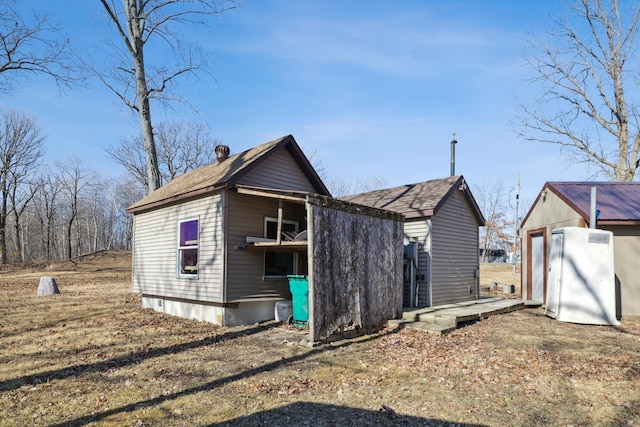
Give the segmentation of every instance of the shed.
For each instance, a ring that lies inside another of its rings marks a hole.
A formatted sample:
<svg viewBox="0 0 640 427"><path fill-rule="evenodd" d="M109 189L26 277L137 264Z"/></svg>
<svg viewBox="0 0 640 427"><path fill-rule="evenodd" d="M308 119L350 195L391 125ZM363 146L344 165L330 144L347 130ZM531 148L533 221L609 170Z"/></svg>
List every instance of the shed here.
<svg viewBox="0 0 640 427"><path fill-rule="evenodd" d="M402 216L393 212L334 200L293 137L289 135L231 156L227 147L217 147L218 161L180 176L128 208L134 214L133 291L142 293L142 305L164 313L231 326L275 319L275 302L292 299L287 277L291 275L306 275L309 283L309 327L311 340L318 340L351 327L367 330L382 326L390 319L401 315L402 260Z"/></svg>
<svg viewBox="0 0 640 427"><path fill-rule="evenodd" d="M640 254L640 183L630 182L546 182L521 224L520 231L522 242L522 299L543 302L547 299L549 254L551 246L552 230L563 227L588 227L590 220L590 208L591 188L596 187L596 207L599 212L597 228L613 232L614 266L618 317L640 315L640 276L638 276L636 263Z"/></svg>
<svg viewBox="0 0 640 427"><path fill-rule="evenodd" d="M484 226L484 218L463 176L449 177L343 197L340 199L365 205L397 212L404 215L405 271L403 289L403 305L407 307L426 307L479 299L479 267L478 252L479 226Z"/></svg>

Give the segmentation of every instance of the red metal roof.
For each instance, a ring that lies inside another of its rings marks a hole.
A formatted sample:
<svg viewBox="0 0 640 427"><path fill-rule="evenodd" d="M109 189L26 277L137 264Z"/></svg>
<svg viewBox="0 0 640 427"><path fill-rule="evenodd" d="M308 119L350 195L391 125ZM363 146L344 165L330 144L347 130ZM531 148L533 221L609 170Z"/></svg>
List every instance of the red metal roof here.
<svg viewBox="0 0 640 427"><path fill-rule="evenodd" d="M596 207L600 212L598 223L608 222L617 223L640 222L640 182L547 182L544 186L556 194L587 220L590 216L591 188L596 186Z"/></svg>

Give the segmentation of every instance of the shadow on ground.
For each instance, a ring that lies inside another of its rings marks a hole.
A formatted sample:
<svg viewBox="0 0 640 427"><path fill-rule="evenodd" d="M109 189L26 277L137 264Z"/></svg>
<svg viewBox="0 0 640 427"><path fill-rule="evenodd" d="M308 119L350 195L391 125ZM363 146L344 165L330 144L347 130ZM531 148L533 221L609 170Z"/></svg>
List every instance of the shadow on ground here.
<svg viewBox="0 0 640 427"><path fill-rule="evenodd" d="M457 426L463 427L481 426L477 424L463 424L449 421L408 416L395 413L391 407L383 406L377 411L326 404L306 402L298 402L278 408L259 412L220 423L212 424L208 427L239 426L312 426L316 427L331 426L349 427L354 426Z"/></svg>

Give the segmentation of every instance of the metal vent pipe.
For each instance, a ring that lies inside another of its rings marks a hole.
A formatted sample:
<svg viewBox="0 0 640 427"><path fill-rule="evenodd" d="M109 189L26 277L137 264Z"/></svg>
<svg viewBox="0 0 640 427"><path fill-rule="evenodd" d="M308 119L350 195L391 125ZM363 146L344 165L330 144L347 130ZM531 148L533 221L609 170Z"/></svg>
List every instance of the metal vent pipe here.
<svg viewBox="0 0 640 427"><path fill-rule="evenodd" d="M597 189L594 185L591 189L590 210L590 223L589 228L594 229L596 228L596 223L597 217L596 206L597 202L596 197Z"/></svg>
<svg viewBox="0 0 640 427"><path fill-rule="evenodd" d="M457 142L455 138L455 133L454 131L451 143L451 176L455 176L455 144L457 144Z"/></svg>

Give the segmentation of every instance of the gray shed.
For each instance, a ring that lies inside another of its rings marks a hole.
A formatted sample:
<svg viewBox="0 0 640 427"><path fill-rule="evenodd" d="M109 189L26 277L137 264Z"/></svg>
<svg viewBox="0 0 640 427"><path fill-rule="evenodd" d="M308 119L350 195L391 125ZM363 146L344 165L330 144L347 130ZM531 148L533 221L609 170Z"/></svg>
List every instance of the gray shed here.
<svg viewBox="0 0 640 427"><path fill-rule="evenodd" d="M142 293L142 306L173 315L208 321L222 325L246 324L273 319L276 302L292 299L287 277L291 275L307 275L309 284L309 327L311 340L319 340L352 327L365 331L384 326L387 320L401 316L402 300L402 214L333 199L293 137L289 135L228 157L223 149L217 162L180 176L128 208L134 214L133 291Z"/></svg>
<svg viewBox="0 0 640 427"><path fill-rule="evenodd" d="M445 178L343 197L341 199L356 203L397 212L405 216L404 231L405 251L403 297L405 307L423 307L440 305L477 299L479 295L479 267L478 252L479 226L484 226L484 218L463 176L453 176Z"/></svg>

